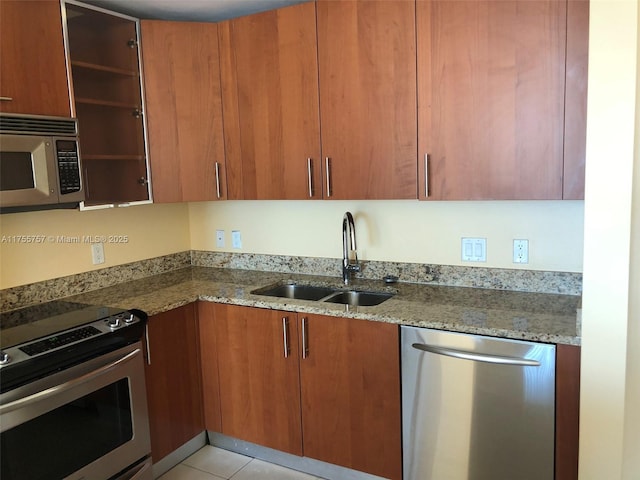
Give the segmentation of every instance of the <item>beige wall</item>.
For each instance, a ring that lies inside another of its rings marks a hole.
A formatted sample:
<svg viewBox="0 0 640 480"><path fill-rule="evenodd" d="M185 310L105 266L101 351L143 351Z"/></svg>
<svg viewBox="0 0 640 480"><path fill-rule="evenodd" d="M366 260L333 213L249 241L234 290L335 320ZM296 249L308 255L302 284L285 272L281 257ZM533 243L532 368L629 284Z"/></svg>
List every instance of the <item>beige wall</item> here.
<svg viewBox="0 0 640 480"><path fill-rule="evenodd" d="M344 211L349 210L355 214L360 259L382 260L460 265L460 237L465 236L487 237L488 248L487 262L477 265L489 267L518 268L511 260L512 239L527 238L530 242L530 263L519 268L543 270L580 272L582 268L583 202L439 202L393 201L345 202L321 201L275 202L221 202L140 206L92 211L53 211L0 215L0 234L6 238L0 244L0 289L190 249L212 250L338 258L341 254L341 222ZM127 243L105 243L105 265L92 265L90 244L82 241L84 235L127 235ZM7 238L17 235L41 235L46 238L42 244L10 243ZM234 228L242 232L243 250L231 249L231 232ZM215 245L215 231L218 227L226 231L226 248L218 249ZM80 243L63 243L58 236L80 237Z"/></svg>
<svg viewBox="0 0 640 480"><path fill-rule="evenodd" d="M3 214L0 218L0 288L5 288L158 256L190 249L187 205L181 204L165 205L144 205L122 208L88 211L58 210L12 214ZM82 241L84 236L99 236L127 236L125 243L104 243L105 263L101 265L92 265L91 244ZM38 235L43 237L42 243L12 243L12 236ZM60 237L79 237L81 243L65 243Z"/></svg>
<svg viewBox="0 0 640 480"><path fill-rule="evenodd" d="M640 347L640 159L640 76L637 72L636 80L635 145L634 154L632 210L631 215L631 238L630 261L629 290L629 304L627 334L627 354L625 388L625 420L623 463L623 478L631 479L640 477L640 411ZM638 62L636 67L640 69L640 7L638 13L638 23L639 27L637 56Z"/></svg>
<svg viewBox="0 0 640 480"><path fill-rule="evenodd" d="M482 237L487 239L487 263L463 263L473 266L576 272L582 272L583 216L584 201L481 202L356 201L308 201L232 202L193 204L189 205L191 246L195 249L339 258L342 254L341 225L343 214L349 209L355 216L359 258L366 260L382 260L453 265L461 265L461 237ZM520 267L512 262L512 241L521 238L529 239L530 263ZM231 247L231 230L241 230L243 249L238 251ZM225 229L226 247L219 249L215 246L215 229Z"/></svg>
<svg viewBox="0 0 640 480"><path fill-rule="evenodd" d="M640 185L637 143L640 139L637 120L638 104L638 0L591 0L585 221L581 396L580 480L637 480L640 476L638 453L640 449L638 415L640 381L638 359L640 344L638 320L640 316L639 293L639 214Z"/></svg>

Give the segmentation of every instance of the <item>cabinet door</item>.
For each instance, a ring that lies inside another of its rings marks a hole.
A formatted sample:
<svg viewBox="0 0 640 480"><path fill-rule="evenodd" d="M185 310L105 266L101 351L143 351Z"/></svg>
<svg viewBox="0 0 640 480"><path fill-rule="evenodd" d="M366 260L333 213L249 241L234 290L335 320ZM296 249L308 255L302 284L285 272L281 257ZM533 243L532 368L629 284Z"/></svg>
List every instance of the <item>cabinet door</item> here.
<svg viewBox="0 0 640 480"><path fill-rule="evenodd" d="M565 107L564 158L563 199L584 199L586 148L586 125L587 93L589 33L589 0L567 1L567 45Z"/></svg>
<svg viewBox="0 0 640 480"><path fill-rule="evenodd" d="M150 21L141 21L141 30L145 83L146 104L150 162L154 202L204 201L222 199L226 194L226 183L224 177L224 147L219 68L217 25L209 23Z"/></svg>
<svg viewBox="0 0 640 480"><path fill-rule="evenodd" d="M203 431L204 427L202 408L202 397L196 316L194 303L150 317L148 327L148 358L151 362L146 365L146 374L147 396L149 409L152 456L155 463Z"/></svg>
<svg viewBox="0 0 640 480"><path fill-rule="evenodd" d="M581 346L557 345L556 350L556 409L555 480L578 480L579 427L580 393L580 368Z"/></svg>
<svg viewBox="0 0 640 480"><path fill-rule="evenodd" d="M299 314L303 339L307 344L300 366L304 451L306 456L391 479L401 479L401 436L399 338L397 325L351 319Z"/></svg>
<svg viewBox="0 0 640 480"><path fill-rule="evenodd" d="M0 7L0 112L70 117L70 105L66 69L60 5L57 1L35 1L1 0Z"/></svg>
<svg viewBox="0 0 640 480"><path fill-rule="evenodd" d="M233 199L302 199L322 197L321 176L315 5L312 1L297 5L239 18L220 24L220 36L226 144L228 167L229 197Z"/></svg>
<svg viewBox="0 0 640 480"><path fill-rule="evenodd" d="M417 149L415 3L410 1L319 0L317 4L318 28L318 55L320 83L320 101L325 183L325 197L340 199L417 199Z"/></svg>
<svg viewBox="0 0 640 480"><path fill-rule="evenodd" d="M226 435L297 455L302 455L302 437L300 413L300 388L296 315L292 313L220 304L215 304L215 333L218 356L221 403L222 433Z"/></svg>
<svg viewBox="0 0 640 480"><path fill-rule="evenodd" d="M466 1L417 0L419 143L420 157L428 156L428 197L425 183L425 160L419 161L420 197L439 200L492 199L561 199L563 186L563 150L567 5L565 1L543 0L532 2L480 0Z"/></svg>
<svg viewBox="0 0 640 480"><path fill-rule="evenodd" d="M220 405L219 371L218 362L218 354L216 346L215 307L215 303L200 301L198 304L198 316L200 347L201 362L203 409L205 426L207 431L221 432L222 428Z"/></svg>
<svg viewBox="0 0 640 480"><path fill-rule="evenodd" d="M75 114L78 118L80 147L85 179L86 205L99 205L150 200L145 147L144 118L138 56L137 22L127 17L73 4L66 2L68 44L73 83Z"/></svg>

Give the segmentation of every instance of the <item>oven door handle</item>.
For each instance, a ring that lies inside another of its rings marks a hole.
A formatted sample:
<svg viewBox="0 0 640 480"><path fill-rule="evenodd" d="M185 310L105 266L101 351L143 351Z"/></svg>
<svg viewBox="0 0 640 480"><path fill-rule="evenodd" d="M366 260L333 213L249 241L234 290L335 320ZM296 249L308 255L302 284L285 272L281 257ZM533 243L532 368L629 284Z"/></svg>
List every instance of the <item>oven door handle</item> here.
<svg viewBox="0 0 640 480"><path fill-rule="evenodd" d="M121 477L118 477L114 480L141 480L146 477L145 473L152 468L152 463L150 458L143 463L135 467L129 471L124 473Z"/></svg>
<svg viewBox="0 0 640 480"><path fill-rule="evenodd" d="M16 400L7 404L0 406L0 414L5 414L43 400L76 387L110 371L131 360L137 355L141 354L141 350L137 348L126 355L108 364L100 367L79 377L58 385L46 389L28 396Z"/></svg>

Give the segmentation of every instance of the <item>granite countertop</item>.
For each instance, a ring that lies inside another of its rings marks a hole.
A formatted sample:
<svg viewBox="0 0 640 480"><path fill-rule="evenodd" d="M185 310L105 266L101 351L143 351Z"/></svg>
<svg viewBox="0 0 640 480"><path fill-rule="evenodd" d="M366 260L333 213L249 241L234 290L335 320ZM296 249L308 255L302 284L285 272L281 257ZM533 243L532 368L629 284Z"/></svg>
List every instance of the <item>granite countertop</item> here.
<svg viewBox="0 0 640 480"><path fill-rule="evenodd" d="M405 283L386 285L381 281L357 280L349 287L358 290L388 291L396 293L393 297L379 305L368 307L350 307L340 304L262 296L250 293L255 289L273 284L291 282L344 288L340 278L331 277L206 267L189 267L65 298L69 301L123 308L137 308L153 315L199 300L288 311L363 319L467 333L559 344L580 345L580 337L577 317L580 306L580 296L569 295L532 293L460 287L452 287Z"/></svg>

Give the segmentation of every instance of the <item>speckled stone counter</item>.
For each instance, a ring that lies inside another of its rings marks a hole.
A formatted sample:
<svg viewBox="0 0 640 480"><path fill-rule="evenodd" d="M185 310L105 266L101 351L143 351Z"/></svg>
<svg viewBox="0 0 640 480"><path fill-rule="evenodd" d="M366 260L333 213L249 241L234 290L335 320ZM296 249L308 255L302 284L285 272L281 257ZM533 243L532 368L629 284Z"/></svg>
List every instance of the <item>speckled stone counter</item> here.
<svg viewBox="0 0 640 480"><path fill-rule="evenodd" d="M359 290L387 291L395 293L393 297L377 306L365 307L349 307L344 305L313 301L295 300L251 294L254 289L283 282L291 282L344 288L340 278L297 274L205 267L187 267L172 271L64 298L69 301L125 308L139 308L153 315L199 300L264 308L363 319L461 332L551 343L580 345L578 314L581 297L573 295L550 294L404 283L389 285L373 280L357 280L350 287Z"/></svg>

